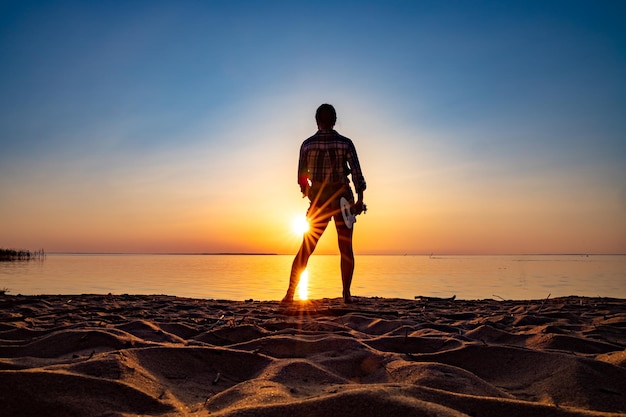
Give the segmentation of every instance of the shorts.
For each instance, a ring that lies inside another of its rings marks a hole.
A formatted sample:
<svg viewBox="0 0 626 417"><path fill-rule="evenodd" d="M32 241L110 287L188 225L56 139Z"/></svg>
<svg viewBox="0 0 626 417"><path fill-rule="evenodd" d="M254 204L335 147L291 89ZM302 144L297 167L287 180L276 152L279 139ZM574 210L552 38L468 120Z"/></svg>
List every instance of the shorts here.
<svg viewBox="0 0 626 417"><path fill-rule="evenodd" d="M354 202L354 198L350 185L345 183L322 183L321 185L313 184L310 189L308 195L311 202L307 214L307 218L312 224L321 223L328 223L331 217L333 218L337 227L345 227L344 221L341 213L340 200L344 196L352 205Z"/></svg>

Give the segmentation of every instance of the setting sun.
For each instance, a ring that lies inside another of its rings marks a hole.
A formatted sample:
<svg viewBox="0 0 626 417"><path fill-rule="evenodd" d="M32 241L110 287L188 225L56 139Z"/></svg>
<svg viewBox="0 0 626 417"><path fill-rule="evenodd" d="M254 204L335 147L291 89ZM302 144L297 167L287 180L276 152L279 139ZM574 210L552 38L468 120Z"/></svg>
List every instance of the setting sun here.
<svg viewBox="0 0 626 417"><path fill-rule="evenodd" d="M292 223L292 228L293 232L299 236L301 236L309 230L309 224L307 219L306 216L302 215L295 218L294 219Z"/></svg>
<svg viewBox="0 0 626 417"><path fill-rule="evenodd" d="M305 269L302 273L300 277L300 280L298 286L298 295L301 301L302 300L307 300L308 298L308 270Z"/></svg>

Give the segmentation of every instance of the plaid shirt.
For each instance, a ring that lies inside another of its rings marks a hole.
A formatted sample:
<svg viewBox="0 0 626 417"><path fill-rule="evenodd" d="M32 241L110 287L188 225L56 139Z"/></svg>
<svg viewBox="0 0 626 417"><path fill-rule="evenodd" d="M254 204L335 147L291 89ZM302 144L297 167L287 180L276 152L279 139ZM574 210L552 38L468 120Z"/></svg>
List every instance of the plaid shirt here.
<svg viewBox="0 0 626 417"><path fill-rule="evenodd" d="M306 187L309 180L313 183L341 183L350 184L347 176L351 174L355 189L357 193L364 191L366 187L366 183L362 173L354 144L351 140L339 134L334 130L319 130L316 134L304 141L301 147L298 168L298 182L301 187Z"/></svg>

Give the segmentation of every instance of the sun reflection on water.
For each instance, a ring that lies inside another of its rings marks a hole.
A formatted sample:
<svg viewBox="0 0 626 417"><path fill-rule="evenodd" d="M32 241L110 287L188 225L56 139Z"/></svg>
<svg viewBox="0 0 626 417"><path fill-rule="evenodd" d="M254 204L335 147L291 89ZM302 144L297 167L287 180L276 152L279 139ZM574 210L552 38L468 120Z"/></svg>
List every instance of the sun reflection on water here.
<svg viewBox="0 0 626 417"><path fill-rule="evenodd" d="M302 300L307 300L308 298L308 270L305 269L302 273L300 277L300 280L298 286L298 295L301 301Z"/></svg>

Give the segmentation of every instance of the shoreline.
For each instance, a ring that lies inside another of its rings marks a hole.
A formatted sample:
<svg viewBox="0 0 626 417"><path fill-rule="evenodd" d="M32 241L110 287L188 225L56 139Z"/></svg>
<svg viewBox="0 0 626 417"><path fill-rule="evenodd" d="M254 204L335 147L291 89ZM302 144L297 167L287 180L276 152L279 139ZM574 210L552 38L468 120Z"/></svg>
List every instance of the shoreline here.
<svg viewBox="0 0 626 417"><path fill-rule="evenodd" d="M519 415L548 416L613 416L626 414L626 299L575 296L530 300L496 300L366 298L359 297L359 304L345 305L340 298L297 301L286 309L276 301L209 300L162 295L0 295L0 385L0 408L9 415L78 415L241 416L322 414L366 417L370 415L437 413L442 416L484 416Z"/></svg>
<svg viewBox="0 0 626 417"><path fill-rule="evenodd" d="M442 257L496 257L500 256L504 257L519 256L556 256L579 257L610 256L626 256L626 253L503 253L499 254L489 253L401 253L355 253L355 256L379 256L383 257L387 256L394 257L402 256L425 257L436 259ZM179 255L184 256L279 256L295 256L295 253L253 252L92 252L70 251L51 251L44 254L65 255L128 255L175 256ZM338 256L338 253L316 253L315 256Z"/></svg>

